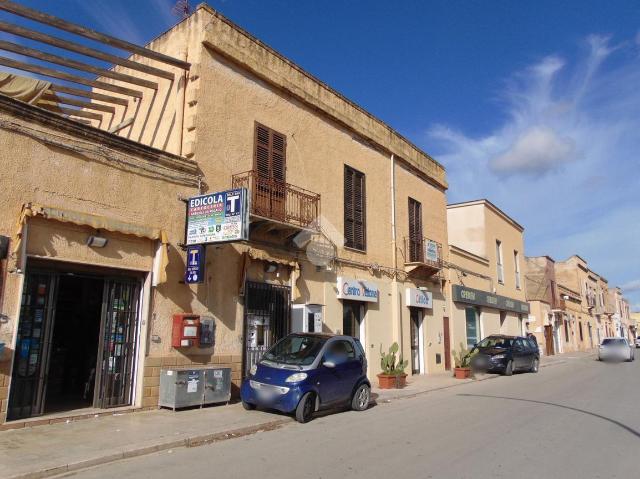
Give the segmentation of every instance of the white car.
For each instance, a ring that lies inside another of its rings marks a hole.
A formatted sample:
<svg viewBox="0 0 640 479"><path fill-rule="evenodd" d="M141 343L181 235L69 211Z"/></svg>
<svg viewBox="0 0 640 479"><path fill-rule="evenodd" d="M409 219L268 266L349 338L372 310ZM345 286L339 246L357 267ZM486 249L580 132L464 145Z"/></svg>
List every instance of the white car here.
<svg viewBox="0 0 640 479"><path fill-rule="evenodd" d="M636 348L640 348L640 336L637 336L635 342L635 344Z"/></svg>
<svg viewBox="0 0 640 479"><path fill-rule="evenodd" d="M627 361L633 361L635 358L635 353L634 349L626 338L614 337L604 338L599 346L598 357L600 361L608 360Z"/></svg>

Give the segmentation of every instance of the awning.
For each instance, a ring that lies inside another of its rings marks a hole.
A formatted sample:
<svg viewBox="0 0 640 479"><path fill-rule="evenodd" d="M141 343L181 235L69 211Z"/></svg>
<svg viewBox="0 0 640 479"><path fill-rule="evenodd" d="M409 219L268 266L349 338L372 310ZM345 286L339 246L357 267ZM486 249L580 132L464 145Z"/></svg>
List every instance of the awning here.
<svg viewBox="0 0 640 479"><path fill-rule="evenodd" d="M292 297L294 301L300 297L300 291L297 283L300 278L300 266L297 260L284 257L261 249L250 248L243 253L243 258L241 262L239 293L240 295L244 295L244 283L246 279L246 272L249 259L257 260L279 264L291 268L291 282L293 286Z"/></svg>
<svg viewBox="0 0 640 479"><path fill-rule="evenodd" d="M157 240L161 242L158 276L154 284L160 284L166 282L166 269L168 262L168 238L166 232L162 229L137 225L102 216L28 203L23 206L16 231L16 239L14 243L13 253L17 256L21 250L22 244L23 228L29 217L37 217L84 226L88 226L98 230L102 230L145 238L153 240Z"/></svg>
<svg viewBox="0 0 640 479"><path fill-rule="evenodd" d="M31 104L37 104L39 99L44 92L49 89L52 83L33 78L25 77L0 71L0 94Z"/></svg>

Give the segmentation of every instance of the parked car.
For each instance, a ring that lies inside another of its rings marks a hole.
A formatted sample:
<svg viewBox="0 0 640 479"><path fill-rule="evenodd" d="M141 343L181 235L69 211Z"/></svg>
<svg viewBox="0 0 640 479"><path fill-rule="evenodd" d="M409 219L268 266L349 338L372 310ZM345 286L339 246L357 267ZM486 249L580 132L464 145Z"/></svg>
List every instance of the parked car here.
<svg viewBox="0 0 640 479"><path fill-rule="evenodd" d="M371 385L366 375L367 364L363 348L358 340L349 336L337 336L313 333L293 333L282 339L266 352L259 363L253 366L248 377L243 380L241 388L241 398L244 408L248 410L261 407L295 414L296 420L303 423L309 421L315 411L340 406L349 405L353 410L362 411L368 409Z"/></svg>
<svg viewBox="0 0 640 479"><path fill-rule="evenodd" d="M640 348L640 336L637 336L635 340L635 344L636 348Z"/></svg>
<svg viewBox="0 0 640 479"><path fill-rule="evenodd" d="M635 358L635 353L634 349L626 338L615 337L603 338L599 347L598 354L598 359L601 361L609 360L626 361L633 361Z"/></svg>
<svg viewBox="0 0 640 479"><path fill-rule="evenodd" d="M472 352L471 366L474 371L491 372L498 372L507 376L511 376L515 371L524 371L537 373L539 368L540 355L538 346L536 341L530 338L525 337L501 335L492 335L485 338L473 347Z"/></svg>

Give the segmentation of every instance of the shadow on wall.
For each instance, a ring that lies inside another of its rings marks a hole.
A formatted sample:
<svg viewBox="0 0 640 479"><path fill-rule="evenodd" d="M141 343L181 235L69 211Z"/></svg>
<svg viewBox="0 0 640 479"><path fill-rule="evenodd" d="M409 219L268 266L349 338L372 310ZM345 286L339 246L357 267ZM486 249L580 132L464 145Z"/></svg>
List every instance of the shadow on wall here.
<svg viewBox="0 0 640 479"><path fill-rule="evenodd" d="M633 435L637 438L640 438L640 432L619 421L602 415L574 407L548 402L536 400L518 398L486 395L466 394L459 394L456 396L496 399L515 401L531 403L560 408L569 410L588 415L601 419L617 426L625 430Z"/></svg>

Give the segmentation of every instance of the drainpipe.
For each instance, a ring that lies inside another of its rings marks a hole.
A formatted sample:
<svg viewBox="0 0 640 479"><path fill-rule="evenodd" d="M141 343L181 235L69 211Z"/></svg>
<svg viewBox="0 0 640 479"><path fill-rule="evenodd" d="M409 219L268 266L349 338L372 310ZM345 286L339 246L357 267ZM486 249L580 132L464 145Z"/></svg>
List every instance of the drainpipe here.
<svg viewBox="0 0 640 479"><path fill-rule="evenodd" d="M399 286L397 276L397 270L398 266L397 261L397 243L396 220L396 204L395 171L395 155L391 153L390 160L390 183L391 205L391 221L392 253L392 262L394 273L392 280L392 316L395 321L396 335L399 345L399 352L403 359L405 359L404 352L401 304L401 299L399 293Z"/></svg>

